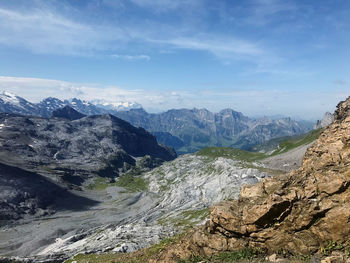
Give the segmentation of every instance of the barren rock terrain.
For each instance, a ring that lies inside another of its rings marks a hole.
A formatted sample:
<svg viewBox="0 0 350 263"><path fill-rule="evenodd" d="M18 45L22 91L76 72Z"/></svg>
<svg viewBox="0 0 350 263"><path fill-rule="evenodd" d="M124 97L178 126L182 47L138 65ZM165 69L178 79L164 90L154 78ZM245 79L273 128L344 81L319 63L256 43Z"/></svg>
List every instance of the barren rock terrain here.
<svg viewBox="0 0 350 263"><path fill-rule="evenodd" d="M156 257L152 262L175 262L180 259L185 259L195 255L204 255L208 256L220 252L242 249L247 247L261 249L269 253L279 253L279 252L310 255L325 248L331 242L342 247L349 246L350 223L350 97L345 101L338 104L334 117L334 122L323 131L317 141L307 150L300 168L284 176L266 178L256 185L247 186L243 187L238 200L225 201L215 205L211 208L210 219L205 225L189 233L181 240Z"/></svg>

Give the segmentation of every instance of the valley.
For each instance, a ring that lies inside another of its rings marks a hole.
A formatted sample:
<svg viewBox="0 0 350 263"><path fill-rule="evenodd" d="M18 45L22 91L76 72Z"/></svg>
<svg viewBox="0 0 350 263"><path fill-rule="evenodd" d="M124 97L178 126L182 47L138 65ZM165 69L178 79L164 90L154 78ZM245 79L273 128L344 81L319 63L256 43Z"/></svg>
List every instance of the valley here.
<svg viewBox="0 0 350 263"><path fill-rule="evenodd" d="M256 184L265 178L280 176L301 166L303 155L319 136L323 129L313 130L304 134L287 136L268 140L275 129L267 119L267 125L262 131L267 134L259 145L253 138L254 152L236 148L215 146L203 148L194 153L177 156L172 148L159 144L154 136L142 128L137 128L111 114L97 115L84 114L67 105L53 111L51 118L29 116L12 113L0 113L0 175L1 180L0 189L2 193L0 205L0 254L3 260L33 262L62 262L70 258L82 258L103 253L107 256L133 252L155 246L174 236L188 232L207 221L210 213L210 207L218 202L236 200L243 186ZM172 135L157 134L167 139ZM183 121L191 123L187 116ZM285 121L277 121L286 125Z"/></svg>
<svg viewBox="0 0 350 263"><path fill-rule="evenodd" d="M132 252L158 243L162 240L180 233L206 221L209 214L209 207L215 203L225 200L231 200L237 198L243 184L255 184L263 178L284 173L280 169L271 169L262 162L268 155L261 153L255 153L227 148L213 147L204 149L194 154L183 155L172 161L166 162L150 170L147 166L138 164L138 168L122 174L112 182L109 177L94 176L76 186L70 180L68 192L77 197L89 201L88 206L56 208L60 206L55 204L56 210L43 215L36 213L34 217L25 217L10 224L4 224L1 230L0 254L9 258L39 262L59 262L77 254L86 253L104 253ZM59 169L45 168L45 176L55 178ZM65 198L59 197L59 204L72 204L74 199L70 197ZM302 156L302 152L298 157L300 162Z"/></svg>
<svg viewBox="0 0 350 263"><path fill-rule="evenodd" d="M0 0L0 263L350 263L350 80L349 75L350 1L254 0L240 1L222 0Z"/></svg>

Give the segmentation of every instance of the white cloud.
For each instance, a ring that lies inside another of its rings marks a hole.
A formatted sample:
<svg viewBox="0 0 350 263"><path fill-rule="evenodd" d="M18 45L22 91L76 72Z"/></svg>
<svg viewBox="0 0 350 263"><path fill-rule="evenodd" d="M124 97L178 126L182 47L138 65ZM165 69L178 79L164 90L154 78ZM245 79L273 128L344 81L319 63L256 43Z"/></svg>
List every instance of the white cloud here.
<svg viewBox="0 0 350 263"><path fill-rule="evenodd" d="M261 64L274 65L283 60L281 59L264 48L255 43L237 38L229 37L225 37L209 34L202 34L200 35L195 35L191 37L180 37L165 39L148 39L149 42L159 44L165 45L169 48L190 50L206 52L212 55L225 63L238 60L247 61L259 66Z"/></svg>
<svg viewBox="0 0 350 263"><path fill-rule="evenodd" d="M206 36L192 37L181 37L172 39L162 40L150 40L153 42L158 43L162 43L171 45L177 48L188 49L194 50L207 51L219 57L230 57L239 55L240 56L261 56L264 52L261 48L254 44L247 41L237 39L229 38L224 38L216 36L210 35L204 35Z"/></svg>
<svg viewBox="0 0 350 263"><path fill-rule="evenodd" d="M111 55L113 58L127 60L131 61L134 60L144 60L148 61L151 60L151 57L147 55L124 55L115 54Z"/></svg>
<svg viewBox="0 0 350 263"><path fill-rule="evenodd" d="M260 115L263 113L267 115L282 114L288 116L298 116L305 119L312 119L321 118L326 111L333 111L338 102L345 99L350 95L350 91L345 89L317 92L310 90L288 91L273 89L247 89L233 88L229 90L219 91L215 89L195 90L172 90L168 91L148 90L137 90L113 86L105 86L97 84L85 83L73 83L64 81L56 80L33 78L25 78L0 76L0 92L5 90L16 94L30 101L37 102L46 97L56 97L62 99L67 99L75 97L86 100L104 100L108 102L127 101L140 103L146 110L153 111L164 111L173 108L206 108L212 111L219 111L224 108L231 108L235 110L240 111L247 115ZM299 102L297 108L295 102Z"/></svg>

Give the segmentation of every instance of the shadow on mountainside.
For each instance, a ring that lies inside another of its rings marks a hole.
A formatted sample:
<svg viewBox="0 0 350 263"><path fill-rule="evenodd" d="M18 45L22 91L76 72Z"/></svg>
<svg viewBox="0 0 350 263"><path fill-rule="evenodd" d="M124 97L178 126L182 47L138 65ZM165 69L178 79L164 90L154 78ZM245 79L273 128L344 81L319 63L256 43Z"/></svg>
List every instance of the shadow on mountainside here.
<svg viewBox="0 0 350 263"><path fill-rule="evenodd" d="M39 174L11 166L0 163L0 220L4 221L23 218L29 216L37 216L51 214L57 211L64 210L81 211L98 204L100 202L83 197L72 193Z"/></svg>

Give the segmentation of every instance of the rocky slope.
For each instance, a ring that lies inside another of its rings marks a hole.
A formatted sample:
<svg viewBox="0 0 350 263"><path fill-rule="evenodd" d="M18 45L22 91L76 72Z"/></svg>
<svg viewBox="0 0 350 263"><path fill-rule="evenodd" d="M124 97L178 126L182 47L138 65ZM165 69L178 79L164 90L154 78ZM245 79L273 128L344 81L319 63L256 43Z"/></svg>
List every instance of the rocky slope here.
<svg viewBox="0 0 350 263"><path fill-rule="evenodd" d="M122 188L119 180L124 177L117 178L115 183L101 182L102 178L97 178L96 182L85 188L84 194L99 201L93 208L71 212L63 211L51 216L44 217L33 221L27 221L0 229L0 233L3 237L0 241L0 255L9 257L16 256L29 259L35 262L53 262L62 260L79 253L96 253L108 251L113 253L133 251L156 243L168 236L182 231L186 227L200 223L207 217L209 212L208 207L218 201L236 198L243 184L254 184L269 174L249 167L234 158L191 155L184 155L152 170L136 176ZM144 188L140 189L140 181L143 181Z"/></svg>
<svg viewBox="0 0 350 263"><path fill-rule="evenodd" d="M70 209L77 210L85 210L92 206L97 204L97 202L93 200L79 196L56 184L52 181L39 174L31 172L25 170L0 163L0 225L5 225L11 220L15 220L33 215L42 216L49 215L58 210L66 210ZM69 203L60 203L56 200L69 200Z"/></svg>
<svg viewBox="0 0 350 263"><path fill-rule="evenodd" d="M0 163L20 168L21 172L17 172L13 169L8 169L1 174L1 186L9 190L9 195L20 196L21 194L14 193L21 190L20 180L16 182L11 180L20 174L24 174L26 170L31 172L26 175L36 177L39 183L43 175L52 181L52 187L56 182L65 187L76 189L85 184L90 180L99 176L110 178L112 181L121 174L131 169L137 164L137 160L147 155L151 160L144 165L150 166L174 159L176 155L173 150L158 144L154 136L141 128L136 128L124 121L111 115L84 116L69 108L66 108L54 114L61 117L50 118L28 117L12 114L0 113ZM14 214L13 219L26 215L26 210L21 209L23 197L7 197L3 194L1 200L1 209L6 210L8 206L13 207L13 211L18 211L18 215ZM37 188L34 181L27 181L23 177L23 189L34 187L30 190L23 190L23 195L33 196ZM51 194L54 196L55 189L47 188L52 190ZM39 204L39 197L37 208L43 208ZM30 215L35 212L29 209Z"/></svg>
<svg viewBox="0 0 350 263"><path fill-rule="evenodd" d="M189 258L194 255L211 255L219 252L240 249L246 247L263 249L269 253L279 252L299 254L312 254L325 248L330 242L339 248L349 246L350 226L350 114L350 97L345 101L340 103L334 115L334 122L324 130L317 141L307 150L301 167L287 175L264 179L257 185L243 187L238 200L225 201L213 206L211 210L210 219L205 225L190 233L182 240L154 258L153 262L175 262L179 259Z"/></svg>

